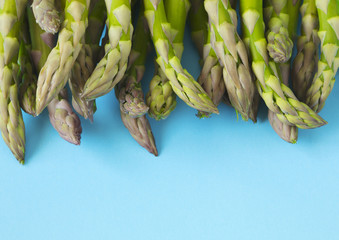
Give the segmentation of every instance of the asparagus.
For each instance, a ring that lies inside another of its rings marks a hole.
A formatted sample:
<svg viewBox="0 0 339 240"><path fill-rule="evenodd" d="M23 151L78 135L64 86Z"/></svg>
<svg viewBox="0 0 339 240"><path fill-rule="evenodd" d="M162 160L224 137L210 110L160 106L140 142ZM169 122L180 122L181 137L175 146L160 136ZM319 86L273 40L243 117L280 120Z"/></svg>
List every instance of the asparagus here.
<svg viewBox="0 0 339 240"><path fill-rule="evenodd" d="M255 86L250 73L250 68L246 48L236 31L237 21L236 11L232 9L228 1L216 0L205 0L205 8L209 16L211 33L211 39L212 45L223 67L223 76L230 101L233 106L241 115L243 119L247 121L250 115L251 105L255 91Z"/></svg>
<svg viewBox="0 0 339 240"><path fill-rule="evenodd" d="M18 60L18 63L20 67L20 71L19 78L20 78L19 93L20 106L25 112L33 116L36 116L35 109L35 105L36 99L35 99L37 84L37 77L33 69L32 62L30 55L31 50L29 45L23 41L21 41Z"/></svg>
<svg viewBox="0 0 339 240"><path fill-rule="evenodd" d="M151 33L153 42L158 56L157 62L168 79L175 93L188 105L199 110L214 113L218 113L217 109L206 93L187 71L183 69L179 59L176 55L174 50L170 42L169 37L172 37L171 29L169 23L167 22L163 0L158 0L152 1L148 0L144 0L145 9L145 13Z"/></svg>
<svg viewBox="0 0 339 240"><path fill-rule="evenodd" d="M221 101L224 94L226 90L225 84L222 75L222 68L216 55L211 45L210 37L211 33L209 28L207 24L208 18L207 14L204 8L204 0L192 0L192 10L189 15L190 17L190 21L193 31L192 35L193 39L198 38L198 37L204 41L201 46L200 41L196 40L194 41L198 43L197 45L198 49L201 48L200 52L202 52L201 59L202 57L202 69L199 77L198 78L198 82L203 88L207 93L215 105L218 106ZM210 114L206 112L198 112L197 117L208 117Z"/></svg>
<svg viewBox="0 0 339 240"><path fill-rule="evenodd" d="M130 115L125 113L121 111L121 118L125 126L129 131L134 139L143 147L156 156L158 156L158 152L155 144L154 137L152 133L150 125L145 115L135 118L131 117Z"/></svg>
<svg viewBox="0 0 339 240"><path fill-rule="evenodd" d="M150 41L149 33L146 28L147 28L146 21L143 15L143 8L140 8L139 15L137 21L136 27L134 33L131 53L129 57L129 67L122 81L117 85L116 90L120 93L117 94L120 104L120 110L126 114L132 117L140 117L147 113L148 109L149 109L144 100L144 95L141 86L141 80L144 74L145 68L145 63L149 47Z"/></svg>
<svg viewBox="0 0 339 240"><path fill-rule="evenodd" d="M294 144L297 142L298 136L298 128L294 126L291 126L282 122L274 112L269 110L268 113L268 118L271 125L274 130L281 138L287 142Z"/></svg>
<svg viewBox="0 0 339 240"><path fill-rule="evenodd" d="M65 19L63 23L63 27L59 34L57 45L53 48L40 72L38 79L36 99L36 110L38 116L43 110L57 95L64 87L66 84L75 61L77 58L82 47L81 39L84 36L87 25L88 8L89 0L66 0L65 9Z"/></svg>
<svg viewBox="0 0 339 240"><path fill-rule="evenodd" d="M335 77L339 64L339 50L338 52L339 44L339 25L338 8L336 0L315 0L319 18L319 30L318 35L321 41L321 56L318 62L318 70L313 79L312 83L307 92L306 97L306 102L314 111L319 112L323 107L327 98L332 90L335 81Z"/></svg>
<svg viewBox="0 0 339 240"><path fill-rule="evenodd" d="M108 33L110 44L106 44L105 49L105 55L97 65L95 69L86 83L84 89L82 96L83 97L88 100L97 98L106 94L112 90L115 86L123 77L127 68L127 63L131 48L131 39L133 32L133 27L131 23L131 6L129 0L120 0L116 1L110 0L105 0L108 17Z"/></svg>
<svg viewBox="0 0 339 240"><path fill-rule="evenodd" d="M58 32L60 25L61 22L58 10L56 9L55 0L33 0L32 8L36 21L43 30L50 33L54 34Z"/></svg>
<svg viewBox="0 0 339 240"><path fill-rule="evenodd" d="M167 118L171 112L175 109L176 105L176 96L172 88L169 80L166 75L159 66L156 66L155 74L150 83L150 90L147 96L147 103L150 108L149 111L149 115L154 118L158 120ZM166 17L170 25L170 33L169 33L174 51L179 60L181 59L184 48L183 43L185 24L188 11L190 7L190 4L188 0L165 0Z"/></svg>
<svg viewBox="0 0 339 240"><path fill-rule="evenodd" d="M48 106L49 115L50 121L53 126L58 132L61 137L68 141L77 145L80 145L81 123L79 118L72 110L70 105L66 99L66 90L63 89L51 102ZM39 26L35 23L33 17L32 12L28 9L28 16L30 32L32 43L32 56L34 65L37 70L41 70L47 60L52 48L55 46L55 36L50 33L43 32Z"/></svg>
<svg viewBox="0 0 339 240"><path fill-rule="evenodd" d="M137 70L133 67L129 72L129 73L125 80L122 80L125 82L120 86L119 87L119 93L118 97L120 104L120 110L131 117L140 117L147 113L149 109L144 100L144 95L141 87L141 83L137 80Z"/></svg>
<svg viewBox="0 0 339 240"><path fill-rule="evenodd" d="M158 155L151 127L145 115L148 111L148 107L145 103L141 87L141 83L145 70L145 64L150 42L150 38L149 33L146 28L146 23L143 14L144 9L141 6L133 38L131 53L129 57L129 66L124 78L115 88L115 93L120 103L120 112L122 121L134 139L143 147L156 156Z"/></svg>
<svg viewBox="0 0 339 240"><path fill-rule="evenodd" d="M93 115L96 111L96 107L95 100L88 101L82 97L82 95L86 81L88 80L94 69L97 59L100 50L99 45L101 34L104 28L105 14L103 14L105 8L105 4L104 0L95 0L97 1L92 1L89 10L88 25L85 36L81 40L83 44L78 57L75 62L73 67L69 81L69 85L72 93L72 104L75 110L82 116L86 119L90 119L90 121L93 121Z"/></svg>
<svg viewBox="0 0 339 240"><path fill-rule="evenodd" d="M155 72L153 77L150 82L149 91L146 96L146 101L149 108L148 112L151 117L157 120L161 120L166 119L169 115L175 108L177 103L176 100L176 95L173 91L173 89L169 80L156 62Z"/></svg>
<svg viewBox="0 0 339 240"><path fill-rule="evenodd" d="M20 45L19 41L20 27L24 9L26 5L26 1L5 0L0 3L0 82L0 128L3 139L18 161L23 164L24 163L25 149L25 129L18 97L18 81L17 77L19 69L17 62Z"/></svg>
<svg viewBox="0 0 339 240"><path fill-rule="evenodd" d="M284 140L293 144L297 142L298 134L298 128L282 122L279 119L273 112L269 110L268 113L268 118L270 123L272 127L279 136ZM297 28L298 17L298 13L301 2L300 0L294 1L289 0L287 3L287 12L285 13L289 15L288 27L287 27L289 36L293 39L296 34ZM280 68L282 81L287 87L289 85L290 65L290 58L287 62L281 63L276 64Z"/></svg>
<svg viewBox="0 0 339 240"><path fill-rule="evenodd" d="M304 129L319 127L327 123L324 120L305 104L297 100L297 99L291 90L281 82L275 63L269 60L266 50L267 43L264 34L264 27L262 9L262 2L258 1L240 0L240 12L243 19L243 32L245 37L249 38L250 47L252 58L252 68L257 78L257 88L261 96L270 110L277 114L277 118L284 123Z"/></svg>
<svg viewBox="0 0 339 240"><path fill-rule="evenodd" d="M49 112L49 118L52 125L63 139L71 143L76 145L80 145L80 142L82 130L81 123L79 117L74 113L72 108L67 99L67 92L64 88L58 95L58 97L54 98L47 107Z"/></svg>
<svg viewBox="0 0 339 240"><path fill-rule="evenodd" d="M272 127L277 134L284 140L290 143L296 143L298 138L298 128L295 126L291 126L291 125L281 121L278 116L277 114L270 110L268 110L268 119ZM288 85L289 78L288 77L288 73L286 77L282 77L284 85ZM286 71L286 64L282 63L280 67L285 68L285 73ZM289 66L291 65L287 64L288 70L287 68L289 74Z"/></svg>
<svg viewBox="0 0 339 240"><path fill-rule="evenodd" d="M265 0L265 17L270 20L266 21L268 26L267 37L268 44L267 45L267 49L271 58L278 63L282 63L288 61L292 55L293 43L289 35L288 30L288 26L290 19L289 10L289 6L288 2L296 1L294 0L278 0L280 1L272 0Z"/></svg>
<svg viewBox="0 0 339 240"><path fill-rule="evenodd" d="M315 0L304 0L300 10L302 18L301 23L301 36L298 37L297 48L298 52L293 62L292 73L292 79L293 89L298 99L305 101L305 96L308 89L311 83L315 73L317 69L317 63L319 58L318 47L320 40L317 34L319 24Z"/></svg>

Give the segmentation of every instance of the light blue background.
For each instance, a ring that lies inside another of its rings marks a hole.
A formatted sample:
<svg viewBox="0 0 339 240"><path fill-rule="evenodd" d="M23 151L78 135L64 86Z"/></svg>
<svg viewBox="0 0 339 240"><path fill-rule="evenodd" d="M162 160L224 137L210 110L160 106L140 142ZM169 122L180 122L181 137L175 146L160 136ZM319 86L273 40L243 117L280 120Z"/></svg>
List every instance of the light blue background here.
<svg viewBox="0 0 339 240"><path fill-rule="evenodd" d="M50 124L46 112L36 119L25 115L27 142L27 153L26 164L22 166L16 162L2 140L0 140L0 239L8 240L15 239L87 239L152 240L249 239L275 239L339 240L339 159L338 154L339 132L339 120L338 102L339 87L337 82L321 114L328 121L328 125L315 130L300 130L298 143L294 145L286 143L275 134L266 118L267 112L262 104L257 124L237 120L234 110L223 104L219 105L220 114L208 119L200 120L195 117L195 111L179 101L176 109L166 121L151 121L160 156L155 158L137 144L121 123L117 100L112 93L99 99L94 124L82 120L83 128L81 147L71 145L59 137ZM198 56L188 36L186 36L183 64L196 78L199 72ZM153 62L149 57L148 70L144 79L148 82L153 74Z"/></svg>

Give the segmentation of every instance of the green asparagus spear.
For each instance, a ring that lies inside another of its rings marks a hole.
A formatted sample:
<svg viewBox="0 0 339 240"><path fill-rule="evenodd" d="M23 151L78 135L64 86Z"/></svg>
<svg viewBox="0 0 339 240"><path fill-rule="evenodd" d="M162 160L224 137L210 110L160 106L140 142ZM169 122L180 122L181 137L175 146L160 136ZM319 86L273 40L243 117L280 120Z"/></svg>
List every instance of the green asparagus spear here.
<svg viewBox="0 0 339 240"><path fill-rule="evenodd" d="M99 44L102 32L104 28L106 16L105 14L105 4L104 0L95 0L97 1L92 1L89 10L88 25L85 36L81 40L83 44L78 57L76 60L72 70L71 76L69 80L69 84L72 94L72 104L75 110L82 116L86 119L90 119L90 121L93 121L93 115L96 111L96 107L95 100L90 100L88 101L82 97L82 95L86 81L88 80L94 69L96 64L100 48L99 49Z"/></svg>
<svg viewBox="0 0 339 240"><path fill-rule="evenodd" d="M53 126L57 131L61 137L70 142L79 146L80 142L80 135L82 130L81 125L80 119L73 111L70 104L66 99L66 91L63 89L51 102L48 106L49 115L50 121ZM32 43L32 55L33 61L35 68L39 71L45 65L52 48L56 45L55 36L50 33L47 33L41 30L41 28L35 23L34 18L32 12L28 8L28 16L30 32Z"/></svg>
<svg viewBox="0 0 339 240"><path fill-rule="evenodd" d="M298 38L297 47L298 52L293 62L292 73L292 79L293 89L298 99L305 102L305 97L306 93L312 82L314 75L317 70L317 65L319 57L318 48L320 40L317 34L318 30L319 24L315 0L304 0L300 10L302 18L301 23L301 34Z"/></svg>
<svg viewBox="0 0 339 240"><path fill-rule="evenodd" d="M337 4L337 0L316 0L316 6L318 11L319 21L319 30L318 35L321 41L321 56L318 62L318 70L306 95L306 102L314 111L319 112L323 107L327 98L332 90L335 81L335 77L339 64L339 20Z"/></svg>
<svg viewBox="0 0 339 240"><path fill-rule="evenodd" d="M67 99L67 92L64 88L58 95L57 97L53 99L47 107L49 112L49 118L52 125L63 139L71 143L76 145L80 145L80 142L82 130L81 123L79 117L74 113L72 108Z"/></svg>
<svg viewBox="0 0 339 240"><path fill-rule="evenodd" d="M127 68L128 59L131 49L131 40L133 32L133 27L131 23L131 6L129 0L119 0L115 1L111 0L105 0L106 4L108 19L108 33L110 44L105 45L105 55L97 65L95 69L85 85L82 97L88 100L97 98L106 94L112 90L115 86L115 85L121 81Z"/></svg>
<svg viewBox="0 0 339 240"><path fill-rule="evenodd" d="M23 164L24 163L25 149L25 129L18 97L18 78L19 67L17 63L20 46L19 40L21 20L27 2L23 0L4 0L0 2L0 128L3 139L18 161Z"/></svg>
<svg viewBox="0 0 339 240"><path fill-rule="evenodd" d="M189 14L192 33L191 34L193 38L196 43L197 47L201 53L202 68L198 81L209 96L215 105L218 106L221 101L226 89L224 81L222 74L223 70L215 53L211 45L211 40L210 42L211 34L210 30L208 27L208 17L206 12L204 8L204 0L192 0L192 10ZM211 113L203 112L198 112L197 117L209 117ZM205 42L201 44L197 38L199 38Z"/></svg>
<svg viewBox="0 0 339 240"><path fill-rule="evenodd" d="M58 10L56 9L55 0L33 0L32 8L36 21L43 30L47 32L55 34L59 31L60 24L61 22Z"/></svg>
<svg viewBox="0 0 339 240"><path fill-rule="evenodd" d="M199 110L214 113L218 113L217 109L206 93L202 88L182 66L178 57L177 57L169 39L169 37L173 37L171 27L167 21L163 1L159 0L152 1L148 0L144 0L145 9L145 13L152 36L152 39L158 56L157 61L165 75L170 81L170 83L175 93L190 106Z"/></svg>
<svg viewBox="0 0 339 240"><path fill-rule="evenodd" d="M255 85L250 73L250 68L246 48L236 31L237 25L237 18L235 10L232 9L228 0L224 1L220 0L205 0L205 8L209 16L211 33L211 39L212 45L223 67L224 80L230 101L233 106L241 115L243 119L247 121L250 115L251 105L255 91Z"/></svg>
<svg viewBox="0 0 339 240"><path fill-rule="evenodd" d="M289 35L288 31L288 27L290 19L289 10L289 6L288 2L291 2L295 0L264 0L265 6L265 20L267 17L267 27L268 25L267 38L268 43L267 45L267 49L271 58L278 63L282 63L288 61L292 55L293 43Z"/></svg>
<svg viewBox="0 0 339 240"><path fill-rule="evenodd" d="M146 104L144 99L144 95L141 86L141 80L143 76L145 69L145 64L150 42L150 38L145 19L143 15L143 8L140 8L139 15L137 21L136 27L134 33L131 53L129 59L129 67L122 81L116 86L116 91L119 91L118 97L120 104L120 110L126 114L132 117L140 117L145 114L146 114L149 108Z"/></svg>
<svg viewBox="0 0 339 240"><path fill-rule="evenodd" d="M37 82L37 77L36 73L33 68L31 59L30 55L31 47L27 42L21 41L20 46L18 61L20 67L19 82L20 82L19 89L19 95L20 105L23 110L27 113L33 116L36 116L35 105L36 100L35 98L36 94Z"/></svg>
<svg viewBox="0 0 339 240"><path fill-rule="evenodd" d="M38 83L36 101L36 109L37 115L41 113L46 106L50 103L65 86L69 78L70 73L75 61L77 58L82 47L81 39L83 38L87 26L88 8L89 0L66 0L65 9L65 18L62 29L59 34L57 45L52 50L47 59L45 64L41 70L38 79Z"/></svg>
<svg viewBox="0 0 339 240"><path fill-rule="evenodd" d="M276 113L279 120L287 124L293 125L302 128L312 128L319 127L327 123L324 120L305 104L300 102L289 88L281 82L275 63L269 60L266 50L267 48L267 43L264 34L264 28L262 8L262 2L258 1L240 0L240 11L243 21L243 32L245 37L249 38L250 47L252 58L252 68L257 78L257 87L259 92L269 109L275 113Z"/></svg>
<svg viewBox="0 0 339 240"><path fill-rule="evenodd" d="M297 127L281 122L277 116L273 112L269 110L268 113L268 118L270 123L272 127L279 136L284 140L291 143L296 143L298 136L298 131ZM292 40L296 35L298 18L298 14L301 2L300 0L292 1L293 0L288 0L287 5L287 10L286 14L288 14L289 18L288 25L287 27L289 36ZM290 62L291 64L290 58L287 62L281 63L277 63L277 65L280 69L282 81L287 87L289 85L290 67Z"/></svg>
<svg viewBox="0 0 339 240"><path fill-rule="evenodd" d="M135 118L132 117L128 114L123 113L125 112L121 112L121 118L125 126L129 131L134 139L143 147L156 156L158 156L158 152L155 143L153 133L152 133L150 125L145 115Z"/></svg>
<svg viewBox="0 0 339 240"><path fill-rule="evenodd" d="M147 101L149 108L149 115L154 118L158 120L167 118L171 112L175 109L176 105L176 96L173 90L169 80L166 75L159 66L156 66L155 74L150 83L150 90L147 96ZM171 28L170 36L172 45L176 55L180 61L184 47L183 42L186 19L190 4L188 0L168 0L164 2L165 4L166 16Z"/></svg>

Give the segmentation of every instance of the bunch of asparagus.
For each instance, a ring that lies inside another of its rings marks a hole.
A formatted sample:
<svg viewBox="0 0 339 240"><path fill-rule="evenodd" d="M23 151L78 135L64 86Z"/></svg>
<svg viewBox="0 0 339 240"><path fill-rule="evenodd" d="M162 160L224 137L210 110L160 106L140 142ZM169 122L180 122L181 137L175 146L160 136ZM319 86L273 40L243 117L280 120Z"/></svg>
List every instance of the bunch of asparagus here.
<svg viewBox="0 0 339 240"><path fill-rule="evenodd" d="M339 0L242 0L238 1L220 0L58 0L0 0L0 129L4 140L19 162L24 164L25 150L25 130L21 109L33 116L38 116L47 107L52 125L63 139L79 146L82 129L79 115L92 121L97 107L95 100L113 90L119 103L122 122L137 142L157 157L158 153L147 114L157 120L166 119L176 107L177 96L189 106L196 109L200 118L209 117L214 113L219 114L217 106L223 101L234 108L244 121L256 122L260 96L268 108L268 119L276 133L283 139L292 143L297 142L298 128L306 129L324 126L327 122L318 115L333 87L339 64ZM201 73L197 80L182 66L181 59L184 49L183 41L187 18L190 23L191 35L200 55ZM156 53L154 78L143 80L146 58L153 46ZM237 32L238 18L236 9L238 3L242 26L242 36ZM301 14L301 34L297 37L297 23ZM291 58L294 44L297 48L296 58ZM143 86L149 83L149 90L144 97Z"/></svg>

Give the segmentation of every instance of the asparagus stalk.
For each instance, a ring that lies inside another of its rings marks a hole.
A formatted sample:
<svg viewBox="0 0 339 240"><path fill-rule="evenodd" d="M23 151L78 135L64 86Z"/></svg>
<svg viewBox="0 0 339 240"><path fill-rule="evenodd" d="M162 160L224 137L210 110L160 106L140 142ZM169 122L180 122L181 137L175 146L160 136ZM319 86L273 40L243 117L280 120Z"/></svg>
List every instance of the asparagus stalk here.
<svg viewBox="0 0 339 240"><path fill-rule="evenodd" d="M118 97L120 104L120 110L126 114L133 118L142 116L148 112L149 108L145 102L144 99L144 95L141 87L141 83L137 80L137 71L134 66L129 72L122 84L123 85L117 87L119 88L119 93Z"/></svg>
<svg viewBox="0 0 339 240"><path fill-rule="evenodd" d="M156 66L155 74L150 83L150 90L147 96L147 103L150 108L149 111L149 115L154 118L158 120L167 118L171 112L175 109L176 105L176 96L173 90L169 80L166 75L159 66ZM188 0L169 0L164 2L165 4L166 16L171 28L170 36L172 45L176 55L180 61L184 48L183 44L184 32L187 14L190 7L190 4Z"/></svg>
<svg viewBox="0 0 339 240"><path fill-rule="evenodd" d="M105 55L97 65L84 87L82 97L88 100L97 98L106 94L114 88L116 84L120 82L124 75L127 68L127 63L131 48L131 39L133 32L133 27L131 23L131 6L129 0L120 0L116 1L110 0L105 0L108 18L108 33L110 44L105 45Z"/></svg>
<svg viewBox="0 0 339 240"><path fill-rule="evenodd" d="M145 64L150 42L150 38L149 33L147 29L146 20L143 15L143 8L141 8L138 17L136 27L134 33L131 53L129 57L129 66L125 76L121 82L117 85L116 90L120 93L117 94L120 104L120 110L126 114L132 117L140 117L145 114L146 114L149 108L146 104L144 99L144 95L141 86L141 80L144 74L145 68Z"/></svg>
<svg viewBox="0 0 339 240"><path fill-rule="evenodd" d="M215 105L218 106L221 101L226 89L223 77L223 70L213 49L210 42L209 36L205 45L204 46L204 63L200 74L198 78L199 83L207 93ZM199 111L197 115L199 117L209 117L211 113ZM210 36L210 31L209 34Z"/></svg>
<svg viewBox="0 0 339 240"><path fill-rule="evenodd" d="M280 1L272 0L264 0L265 4L265 17L269 19L266 21L268 26L267 37L268 44L267 45L267 49L271 58L278 63L282 63L288 61L292 55L293 43L289 35L288 28L289 23L290 19L289 10L289 6L288 2L291 2L295 0L278 0Z"/></svg>
<svg viewBox="0 0 339 240"><path fill-rule="evenodd" d="M146 117L146 115L144 115L140 117L134 118L127 114L121 111L121 118L125 126L129 131L133 138L143 147L156 156L158 156L158 152L155 143L154 137L149 123Z"/></svg>
<svg viewBox="0 0 339 240"><path fill-rule="evenodd" d="M174 50L170 42L169 37L172 37L171 28L167 21L163 1L161 0L152 1L148 0L144 0L145 9L145 13L152 36L152 39L158 56L157 61L163 71L168 79L175 93L190 106L199 110L214 113L218 113L217 109L206 93L187 71L183 69L179 59L176 55Z"/></svg>
<svg viewBox="0 0 339 240"><path fill-rule="evenodd" d="M267 48L267 43L264 34L264 28L262 8L262 1L256 1L240 0L240 12L243 19L243 32L246 38L248 38L252 57L252 68L257 78L257 88L261 96L270 110L277 114L277 118L284 123L304 129L319 127L327 123L324 120L305 104L299 101L288 87L282 83L275 63L269 60L266 50Z"/></svg>
<svg viewBox="0 0 339 240"><path fill-rule="evenodd" d="M279 119L273 112L269 110L268 113L268 118L270 123L272 127L279 136L284 140L288 142L293 144L297 142L298 134L298 128L282 122ZM300 0L295 1L288 0L287 5L287 14L289 15L289 19L287 28L288 30L289 36L293 39L296 34L297 29L298 15L299 9L301 2ZM280 69L281 73L282 81L287 87L289 85L290 67L290 62L291 64L290 58L287 62L281 63L276 64Z"/></svg>
<svg viewBox="0 0 339 240"><path fill-rule="evenodd" d="M97 1L92 1L89 10L88 25L85 36L81 40L83 45L73 67L69 81L69 85L72 93L72 104L75 110L82 116L86 119L90 119L90 121L93 121L93 115L96 111L96 107L95 100L90 100L88 101L82 97L82 95L86 81L88 80L94 69L97 59L100 48L99 49L99 44L102 32L104 28L105 20L105 4L104 0L95 0Z"/></svg>
<svg viewBox="0 0 339 240"><path fill-rule="evenodd" d="M58 97L54 98L51 102L47 107L49 112L49 118L52 125L63 139L71 143L76 145L80 145L80 142L82 130L81 123L79 117L74 113L72 108L67 99L67 92L64 88L58 95Z"/></svg>
<svg viewBox="0 0 339 240"><path fill-rule="evenodd" d="M57 9L55 4L55 0L33 0L32 8L36 21L43 30L49 33L56 34L59 30L61 21L60 18L59 13Z"/></svg>
<svg viewBox="0 0 339 240"><path fill-rule="evenodd" d="M67 94L65 90L62 90L51 102L48 106L49 115L50 121L53 126L57 131L61 137L70 142L79 146L80 142L80 135L82 130L81 125L80 119L72 110L70 105L66 99ZM34 65L37 70L41 70L47 60L52 48L55 46L55 36L50 33L43 32L39 26L34 22L34 18L32 12L28 8L28 16L30 32L32 43L32 56Z"/></svg>
<svg viewBox="0 0 339 240"><path fill-rule="evenodd" d="M318 70L313 79L312 83L307 92L306 97L306 102L314 111L319 112L323 107L327 98L332 90L335 81L335 77L339 64L339 26L339 22L337 0L331 0L325 1L323 0L315 0L319 18L319 30L318 35L321 41L321 56L318 62Z"/></svg>
<svg viewBox="0 0 339 240"><path fill-rule="evenodd" d="M235 10L232 9L228 1L216 0L205 0L205 8L208 14L210 22L211 38L212 45L223 67L223 76L230 101L233 106L241 115L243 119L247 121L250 115L251 105L255 91L255 86L250 73L250 68L246 48L236 31L237 23L237 18Z"/></svg>
<svg viewBox="0 0 339 240"><path fill-rule="evenodd" d="M63 23L63 27L59 34L57 45L52 50L47 59L45 64L41 70L38 79L38 83L36 101L36 110L38 116L43 110L57 95L65 86L69 78L70 73L75 61L77 58L82 47L81 39L83 38L87 24L88 10L89 0L66 0L65 9L65 19Z"/></svg>
<svg viewBox="0 0 339 240"><path fill-rule="evenodd" d="M0 2L0 83L0 128L3 139L18 161L23 164L24 163L25 149L25 129L18 97L18 81L17 77L19 69L17 62L20 45L19 41L20 27L24 9L26 5L26 1L22 0L5 0Z"/></svg>
<svg viewBox="0 0 339 240"><path fill-rule="evenodd" d="M20 40L21 40L18 58L19 72L18 76L19 80L18 79L19 87L19 99L21 108L27 113L35 117L35 99L37 83L37 76L35 70L32 65L31 52L31 43L29 30L29 26L27 20L27 14L24 14L24 21L22 21L22 25L21 29Z"/></svg>
<svg viewBox="0 0 339 240"><path fill-rule="evenodd" d="M176 95L173 91L173 89L169 80L165 74L157 63L155 63L155 72L153 77L150 82L149 91L146 96L146 101L149 108L148 112L151 117L157 120L161 120L166 119L169 115L175 108L177 103L176 99Z"/></svg>
<svg viewBox="0 0 339 240"><path fill-rule="evenodd" d="M148 110L148 108L144 101L143 94L141 87L141 83L145 70L145 63L150 41L149 33L145 28L145 20L143 14L143 8L141 8L133 38L132 50L129 59L129 68L123 80L119 83L115 89L116 95L120 102L120 112L122 121L134 139L143 147L156 156L158 155L153 134L152 133L151 127L145 115Z"/></svg>
<svg viewBox="0 0 339 240"><path fill-rule="evenodd" d="M281 121L278 116L277 114L270 110L268 110L268 119L272 127L277 134L285 141L293 144L297 142L298 136L298 128L295 126L291 126L291 125ZM287 66L288 68L288 72L287 76L283 77L282 77L284 85L288 85L288 83L289 77L288 79L289 71L289 65L290 67L289 63ZM283 69L284 67L286 71L286 63L282 63Z"/></svg>
<svg viewBox="0 0 339 240"><path fill-rule="evenodd" d="M297 48L298 52L293 62L292 73L292 79L293 89L298 99L305 101L305 97L306 93L312 82L314 75L317 70L317 65L319 57L318 47L320 40L317 34L319 24L315 0L304 0L300 10L302 18L301 23L301 36L298 37Z"/></svg>
<svg viewBox="0 0 339 240"><path fill-rule="evenodd" d="M36 116L35 108L35 104L36 100L35 98L37 85L37 77L32 65L32 61L30 55L31 48L29 44L21 41L18 60L18 63L20 67L20 72L19 76L20 80L19 93L20 106L25 112L33 116Z"/></svg>
<svg viewBox="0 0 339 240"><path fill-rule="evenodd" d="M198 49L201 48L202 56L201 54L202 62L202 69L199 77L198 78L198 82L203 88L207 93L215 105L218 106L221 101L226 89L222 74L223 71L218 59L211 45L211 34L210 30L207 25L208 21L208 17L206 12L204 8L204 0L192 0L192 10L189 15L190 17L190 21L193 31L192 35L193 39L198 37L204 41L201 46L199 40L194 40L198 43L197 45ZM198 112L197 117L208 117L210 114L206 112Z"/></svg>

